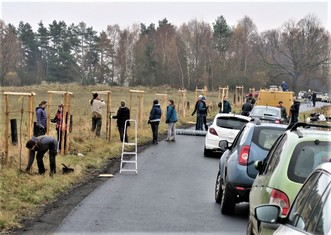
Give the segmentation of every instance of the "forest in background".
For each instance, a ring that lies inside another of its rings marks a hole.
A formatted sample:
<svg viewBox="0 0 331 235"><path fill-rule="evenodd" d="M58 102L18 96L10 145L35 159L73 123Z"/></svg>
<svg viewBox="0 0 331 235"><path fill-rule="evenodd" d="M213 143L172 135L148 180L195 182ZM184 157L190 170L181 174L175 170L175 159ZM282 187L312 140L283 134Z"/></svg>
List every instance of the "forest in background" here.
<svg viewBox="0 0 331 235"><path fill-rule="evenodd" d="M152 86L168 85L172 87L193 90L199 87L207 86L209 90L217 90L219 86L229 85L230 89L242 84L246 87L264 88L270 85L280 85L283 80L289 84L289 89L295 91L309 89L327 91L330 78L330 34L321 24L319 19L311 14L296 22L289 20L278 28L259 33L252 19L245 15L235 26L228 25L224 16L219 16L212 25L208 23L194 19L177 27L164 19L155 24L141 24L122 29L117 25L108 25L107 29L99 33L82 22L77 25L55 20L47 26L40 22L35 32L29 23L20 22L17 26L0 21L0 86L10 86L37 85L43 83L78 83L83 85L104 84L124 86Z"/></svg>

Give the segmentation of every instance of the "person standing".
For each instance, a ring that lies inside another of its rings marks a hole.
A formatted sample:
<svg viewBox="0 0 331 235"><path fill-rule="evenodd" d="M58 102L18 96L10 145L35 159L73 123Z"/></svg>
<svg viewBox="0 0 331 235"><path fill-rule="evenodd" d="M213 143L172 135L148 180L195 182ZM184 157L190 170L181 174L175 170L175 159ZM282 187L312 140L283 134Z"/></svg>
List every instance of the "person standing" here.
<svg viewBox="0 0 331 235"><path fill-rule="evenodd" d="M121 105L118 110L116 116L112 116L109 118L117 119L117 125L120 136L120 141L123 142L123 137L126 144L128 141L127 128L125 128L125 122L130 119L130 109L126 107L125 101L123 99L121 102ZM130 126L130 122L127 122L127 127Z"/></svg>
<svg viewBox="0 0 331 235"><path fill-rule="evenodd" d="M227 98L227 96L224 96L223 99L223 103L222 101L220 102L219 102L218 106L220 109L219 113L230 113L232 110L231 105ZM222 108L223 106L223 110Z"/></svg>
<svg viewBox="0 0 331 235"><path fill-rule="evenodd" d="M288 90L288 86L284 80L281 85L281 88L283 92L284 92Z"/></svg>
<svg viewBox="0 0 331 235"><path fill-rule="evenodd" d="M314 108L316 104L316 92L313 92L312 96L312 100L313 106Z"/></svg>
<svg viewBox="0 0 331 235"><path fill-rule="evenodd" d="M26 146L29 150L29 157L28 164L26 168L26 172L30 172L32 164L33 164L35 156L36 151L37 153L36 157L38 168L38 172L41 176L42 175L44 174L46 170L44 166L43 159L44 155L48 150L49 152L50 170L50 176L53 176L56 172L56 166L57 144L57 140L51 136L43 135L42 136L34 137L27 141Z"/></svg>
<svg viewBox="0 0 331 235"><path fill-rule="evenodd" d="M175 125L178 120L177 113L175 107L174 101L171 99L169 99L168 102L167 110L166 115L166 120L168 132L166 141L176 141Z"/></svg>
<svg viewBox="0 0 331 235"><path fill-rule="evenodd" d="M279 101L277 107L280 108L281 112L281 117L285 119L284 120L288 121L287 120L287 112L285 106L283 106L283 102L281 101Z"/></svg>
<svg viewBox="0 0 331 235"><path fill-rule="evenodd" d="M91 131L94 132L94 131L96 132L96 136L100 137L101 133L102 119L102 109L105 105L105 103L103 99L102 100L98 94L99 93L95 93L94 92L93 97L90 101L91 108L92 114L92 126Z"/></svg>
<svg viewBox="0 0 331 235"><path fill-rule="evenodd" d="M205 97L201 95L199 95L198 100L195 105L195 108L191 115L193 116L195 113L196 111L197 113L196 130L203 130L203 126L205 123L207 108L205 101Z"/></svg>
<svg viewBox="0 0 331 235"><path fill-rule="evenodd" d="M153 144L158 144L158 127L161 119L162 111L158 100L156 98L153 102L153 105L149 115L148 124L150 124L151 125L153 141Z"/></svg>
<svg viewBox="0 0 331 235"><path fill-rule="evenodd" d="M242 109L241 115L248 116L249 116L250 113L253 108L253 106L250 99L248 98L247 98L245 103L243 104Z"/></svg>
<svg viewBox="0 0 331 235"><path fill-rule="evenodd" d="M47 114L45 109L47 105L47 103L46 101L42 101L36 109L36 116L37 120L35 128L34 134L37 138L37 136L45 135L47 131Z"/></svg>
<svg viewBox="0 0 331 235"><path fill-rule="evenodd" d="M65 133L64 140L66 141L66 136L67 134L66 127L65 125L62 129L63 119L63 106L61 103L59 106L58 104L58 109L56 113L54 118L50 120L52 121L50 122L56 123L57 138L58 144L58 148L56 149L60 150L62 147L62 132L64 129ZM66 146L66 142L65 141L64 143L64 147ZM65 124L67 124L67 120L66 120L65 119ZM66 118L67 119L67 116Z"/></svg>
<svg viewBox="0 0 331 235"><path fill-rule="evenodd" d="M294 102L293 103L291 107L290 108L290 125L292 125L297 122L298 122L298 118L300 106L300 102L296 100L298 99L294 96L293 99Z"/></svg>

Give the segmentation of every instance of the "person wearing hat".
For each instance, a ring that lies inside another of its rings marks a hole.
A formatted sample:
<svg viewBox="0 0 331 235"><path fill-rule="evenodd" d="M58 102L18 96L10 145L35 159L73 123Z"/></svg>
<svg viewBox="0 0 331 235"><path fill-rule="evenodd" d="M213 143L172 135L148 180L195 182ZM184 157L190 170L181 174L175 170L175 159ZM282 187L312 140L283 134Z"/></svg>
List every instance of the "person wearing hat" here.
<svg viewBox="0 0 331 235"><path fill-rule="evenodd" d="M116 116L110 116L110 118L117 119L117 125L120 137L120 141L123 142L123 139L127 144L128 140L127 130L125 127L125 122L130 119L130 109L126 107L125 101L123 99L121 102L121 105L118 110ZM130 122L127 122L127 127L130 126Z"/></svg>
<svg viewBox="0 0 331 235"><path fill-rule="evenodd" d="M203 126L204 124L206 129L206 121L207 107L205 102L205 98L203 95L199 95L198 98L198 100L195 105L195 108L191 115L193 116L196 112L197 113L196 130L203 130Z"/></svg>
<svg viewBox="0 0 331 235"><path fill-rule="evenodd" d="M104 100L99 97L98 93L94 93L93 96L93 97L90 101L91 108L92 114L92 126L91 130L92 132L96 131L96 136L100 137L101 133L102 119L102 109L105 105L105 104Z"/></svg>
<svg viewBox="0 0 331 235"><path fill-rule="evenodd" d="M47 103L46 101L42 101L36 109L36 116L37 120L36 124L34 128L34 135L37 136L43 135L46 133L47 129L47 114L45 109L47 105Z"/></svg>
<svg viewBox="0 0 331 235"><path fill-rule="evenodd" d="M44 174L46 170L44 166L43 159L44 155L48 150L49 152L50 170L50 176L53 176L56 172L56 166L57 144L57 140L51 136L43 135L42 136L34 137L27 141L26 146L29 150L29 157L28 164L26 168L26 172L30 173L31 167L34 161L36 151L37 153L36 157L38 168L38 172L41 176L42 175Z"/></svg>

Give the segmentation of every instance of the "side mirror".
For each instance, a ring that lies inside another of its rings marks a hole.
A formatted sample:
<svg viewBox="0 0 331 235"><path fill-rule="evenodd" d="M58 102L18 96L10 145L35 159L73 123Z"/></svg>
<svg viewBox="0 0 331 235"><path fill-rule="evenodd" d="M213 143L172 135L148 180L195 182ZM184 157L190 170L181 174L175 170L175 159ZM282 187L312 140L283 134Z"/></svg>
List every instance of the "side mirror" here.
<svg viewBox="0 0 331 235"><path fill-rule="evenodd" d="M261 161L255 161L254 163L255 169L259 171L260 173L263 167L263 162Z"/></svg>
<svg viewBox="0 0 331 235"><path fill-rule="evenodd" d="M219 142L219 146L222 151L226 151L229 147L229 144L227 140L222 140Z"/></svg>
<svg viewBox="0 0 331 235"><path fill-rule="evenodd" d="M267 204L265 205L261 205L256 207L255 210L255 217L258 221L268 223L272 223L274 224L278 222L279 217L281 210L281 208L277 205L273 205Z"/></svg>

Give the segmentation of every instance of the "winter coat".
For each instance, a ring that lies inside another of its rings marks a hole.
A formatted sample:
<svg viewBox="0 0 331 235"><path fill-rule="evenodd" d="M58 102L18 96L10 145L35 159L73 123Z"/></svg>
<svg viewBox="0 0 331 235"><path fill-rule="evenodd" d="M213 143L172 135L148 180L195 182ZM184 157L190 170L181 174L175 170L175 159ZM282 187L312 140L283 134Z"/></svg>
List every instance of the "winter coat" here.
<svg viewBox="0 0 331 235"><path fill-rule="evenodd" d="M45 152L48 150L52 151L53 154L56 154L57 150L57 140L54 138L50 136L44 135L40 136L31 138L31 140L35 140L37 145L34 149L35 150L30 150L30 155L33 156L34 156L36 151L39 152Z"/></svg>
<svg viewBox="0 0 331 235"><path fill-rule="evenodd" d="M243 104L242 109L241 115L249 116L250 113L253 107L253 105L249 102L247 102Z"/></svg>
<svg viewBox="0 0 331 235"><path fill-rule="evenodd" d="M118 112L117 110L117 115L112 117L112 118L117 119L117 126L120 127L124 127L125 125L125 121L130 119L130 112L129 107L128 109L125 105L124 107L119 107ZM129 123L128 121L127 126L130 126L130 122Z"/></svg>
<svg viewBox="0 0 331 235"><path fill-rule="evenodd" d="M161 118L162 112L160 105L161 104L154 104L150 112L149 121L150 122L160 122Z"/></svg>
<svg viewBox="0 0 331 235"><path fill-rule="evenodd" d="M300 102L296 101L295 100L293 104L290 108L291 117L296 116L296 118L299 114Z"/></svg>
<svg viewBox="0 0 331 235"><path fill-rule="evenodd" d="M36 109L37 125L44 128L46 131L47 123L47 115L45 109L41 107L37 107Z"/></svg>
<svg viewBox="0 0 331 235"><path fill-rule="evenodd" d="M169 105L168 107L167 105L166 119L166 123L174 123L178 121L177 113L174 106L173 105Z"/></svg>
<svg viewBox="0 0 331 235"><path fill-rule="evenodd" d="M220 102L218 106L219 106L220 110L219 112L222 113L230 113L232 110L231 106L229 101L225 100L223 100L223 107L224 105L223 110L222 112L222 102Z"/></svg>
<svg viewBox="0 0 331 235"><path fill-rule="evenodd" d="M103 108L105 106L105 102L103 100L93 99L92 105L90 100L92 115L92 116L96 118L101 118L102 116L102 106Z"/></svg>

